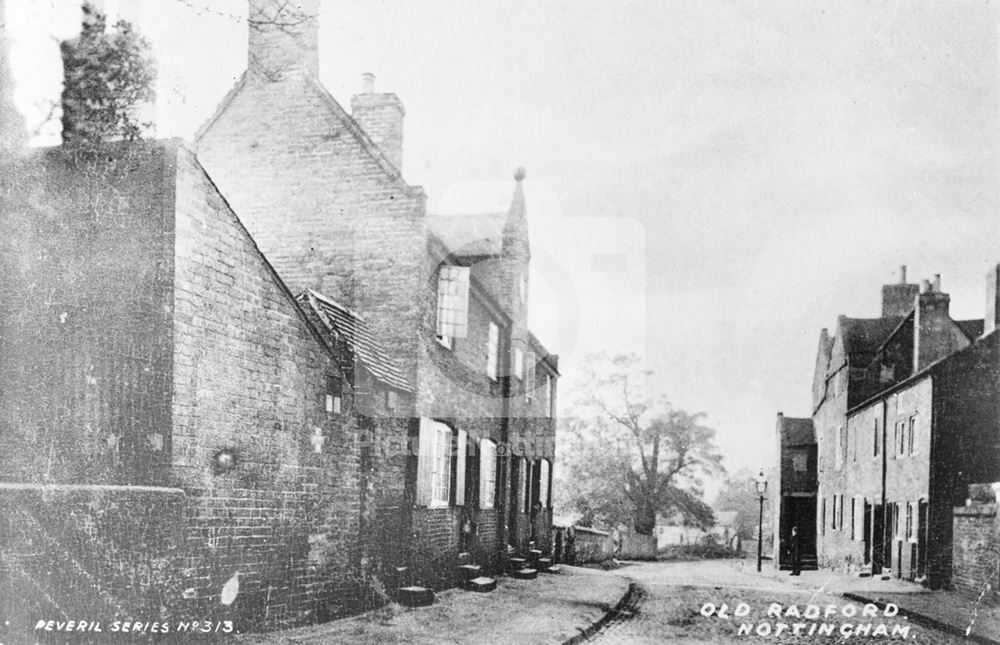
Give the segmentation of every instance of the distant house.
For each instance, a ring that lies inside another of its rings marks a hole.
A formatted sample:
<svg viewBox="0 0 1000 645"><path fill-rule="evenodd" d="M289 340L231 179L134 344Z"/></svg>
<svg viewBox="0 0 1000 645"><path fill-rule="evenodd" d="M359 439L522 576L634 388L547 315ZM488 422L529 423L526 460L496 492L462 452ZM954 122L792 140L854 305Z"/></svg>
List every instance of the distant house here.
<svg viewBox="0 0 1000 645"><path fill-rule="evenodd" d="M998 370L996 320L996 269L988 283L987 320L956 321L949 316L949 295L941 291L939 277L920 286L901 281L883 288L883 314L875 320L840 317L834 338L822 331L813 389L814 421L818 449L818 505L816 520L819 564L877 573L883 571L936 588L950 585L952 549L952 507L964 503L967 484L995 477L1000 459L993 437L998 420Z"/></svg>
<svg viewBox="0 0 1000 645"><path fill-rule="evenodd" d="M817 466L817 449L812 419L787 417L778 412L776 428L780 454L780 461L776 481L772 483L775 489L772 497L775 515L779 520L773 523L774 536L773 545L775 566L781 569L791 569L794 558L793 528L797 530L800 562L803 568L816 568Z"/></svg>

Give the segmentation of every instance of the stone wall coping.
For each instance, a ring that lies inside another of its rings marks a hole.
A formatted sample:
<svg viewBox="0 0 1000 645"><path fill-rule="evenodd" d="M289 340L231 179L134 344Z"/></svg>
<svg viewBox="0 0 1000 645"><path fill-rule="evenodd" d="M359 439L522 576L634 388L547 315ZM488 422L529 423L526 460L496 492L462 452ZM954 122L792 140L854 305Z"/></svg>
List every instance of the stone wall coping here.
<svg viewBox="0 0 1000 645"><path fill-rule="evenodd" d="M968 517L995 517L997 514L997 504L992 504L974 503L967 506L959 507L954 507L953 512L955 516Z"/></svg>
<svg viewBox="0 0 1000 645"><path fill-rule="evenodd" d="M5 491L23 490L47 492L120 492L145 493L154 493L186 496L183 489L170 487L115 485L91 484L59 484L37 483L22 483L0 482L0 492Z"/></svg>

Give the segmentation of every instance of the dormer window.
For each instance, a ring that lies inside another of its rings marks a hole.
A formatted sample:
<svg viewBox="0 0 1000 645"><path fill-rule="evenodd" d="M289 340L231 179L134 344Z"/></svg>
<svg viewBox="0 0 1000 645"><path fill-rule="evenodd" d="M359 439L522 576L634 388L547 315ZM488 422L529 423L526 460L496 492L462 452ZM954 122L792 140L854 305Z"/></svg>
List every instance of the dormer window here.
<svg viewBox="0 0 1000 645"><path fill-rule="evenodd" d="M437 315L436 334L440 343L446 347L453 348L453 338L466 338L468 331L469 268L450 265L442 265L439 270L438 283Z"/></svg>

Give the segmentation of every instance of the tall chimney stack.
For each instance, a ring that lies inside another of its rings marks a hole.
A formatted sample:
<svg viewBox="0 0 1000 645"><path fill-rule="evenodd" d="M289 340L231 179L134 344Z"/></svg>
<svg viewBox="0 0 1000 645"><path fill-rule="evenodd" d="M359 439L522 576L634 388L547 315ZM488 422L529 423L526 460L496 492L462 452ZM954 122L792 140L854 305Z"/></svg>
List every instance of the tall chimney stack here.
<svg viewBox="0 0 1000 645"><path fill-rule="evenodd" d="M371 73L363 73L362 78L362 91L351 98L352 116L398 171L402 172L403 146L403 129L405 110L399 98L394 93L375 93L375 76Z"/></svg>
<svg viewBox="0 0 1000 645"><path fill-rule="evenodd" d="M895 284L883 285L882 290L882 317L899 317L908 315L913 308L915 296L919 293L919 285L906 283L906 266L901 264L899 282Z"/></svg>
<svg viewBox="0 0 1000 645"><path fill-rule="evenodd" d="M921 293L916 296L914 303L913 337L914 341L913 362L913 372L918 372L930 364L960 349L968 344L968 340L949 318L950 296L940 291L940 274L935 274L933 281L923 280Z"/></svg>

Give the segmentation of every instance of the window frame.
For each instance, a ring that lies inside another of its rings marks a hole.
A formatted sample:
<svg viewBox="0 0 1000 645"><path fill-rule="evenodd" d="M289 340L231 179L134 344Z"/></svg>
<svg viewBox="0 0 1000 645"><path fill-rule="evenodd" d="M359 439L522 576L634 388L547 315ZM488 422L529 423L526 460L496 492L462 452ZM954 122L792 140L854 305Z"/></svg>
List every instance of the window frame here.
<svg viewBox="0 0 1000 645"><path fill-rule="evenodd" d="M497 464L497 443L484 437L480 440L479 451L479 508L484 509L494 509L496 500Z"/></svg>
<svg viewBox="0 0 1000 645"><path fill-rule="evenodd" d="M487 358L486 371L487 377L494 381L498 381L499 369L500 345L500 339L499 326L492 320L488 322L487 343Z"/></svg>
<svg viewBox="0 0 1000 645"><path fill-rule="evenodd" d="M437 282L435 335L439 343L447 349L454 349L454 339L468 337L470 268L444 263L439 266Z"/></svg>
<svg viewBox="0 0 1000 645"><path fill-rule="evenodd" d="M534 392L537 385L536 378L537 356L535 352L529 351L526 355L524 369L525 399L528 403L534 399Z"/></svg>
<svg viewBox="0 0 1000 645"><path fill-rule="evenodd" d="M444 423L437 422L433 428L431 466L429 483L430 485L429 508L443 508L451 506L451 457L452 429Z"/></svg>

